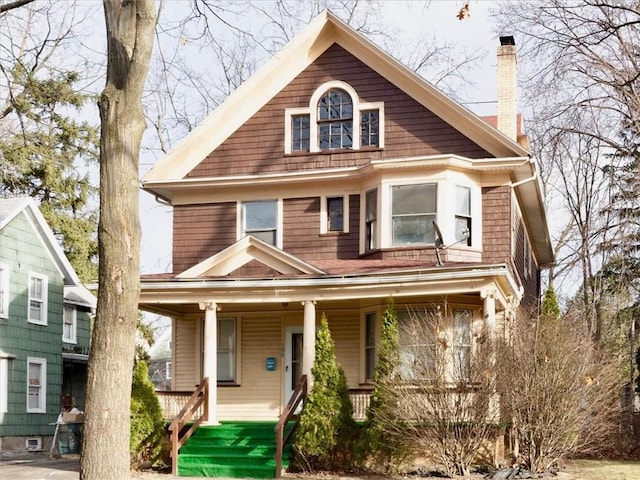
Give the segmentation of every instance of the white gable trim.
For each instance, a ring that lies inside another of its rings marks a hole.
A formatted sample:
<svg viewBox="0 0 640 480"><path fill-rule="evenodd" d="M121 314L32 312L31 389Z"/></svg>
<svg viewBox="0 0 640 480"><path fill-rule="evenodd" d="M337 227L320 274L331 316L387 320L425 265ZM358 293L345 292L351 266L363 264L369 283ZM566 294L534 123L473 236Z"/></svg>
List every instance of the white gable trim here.
<svg viewBox="0 0 640 480"><path fill-rule="evenodd" d="M178 279L190 279L209 276L226 276L254 259L282 274L324 274L323 271L263 241L252 236L246 236L231 246L177 275Z"/></svg>

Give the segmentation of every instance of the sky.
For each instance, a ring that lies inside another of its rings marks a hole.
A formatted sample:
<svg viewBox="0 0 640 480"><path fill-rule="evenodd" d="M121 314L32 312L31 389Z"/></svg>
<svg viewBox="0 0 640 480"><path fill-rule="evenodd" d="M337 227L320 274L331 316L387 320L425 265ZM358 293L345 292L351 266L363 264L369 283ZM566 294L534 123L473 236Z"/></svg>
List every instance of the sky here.
<svg viewBox="0 0 640 480"><path fill-rule="evenodd" d="M383 15L390 28L396 29L408 37L421 35L434 36L439 39L452 43L458 48L474 49L481 48L485 54L484 58L471 73L474 83L473 90L463 96L471 101L480 103L466 104L467 107L479 114L493 114L495 110L496 51L498 44L497 36L492 31L490 10L496 2L485 0L469 0L470 16L463 20L457 20L456 15L465 2L458 0L433 0L429 2L397 0L382 1ZM172 216L170 208L155 201L152 195L141 191L140 206L142 230L141 257L141 272L148 273L171 271ZM144 158L144 152L141 161L141 178L157 159ZM171 5L180 6L180 0L167 0Z"/></svg>

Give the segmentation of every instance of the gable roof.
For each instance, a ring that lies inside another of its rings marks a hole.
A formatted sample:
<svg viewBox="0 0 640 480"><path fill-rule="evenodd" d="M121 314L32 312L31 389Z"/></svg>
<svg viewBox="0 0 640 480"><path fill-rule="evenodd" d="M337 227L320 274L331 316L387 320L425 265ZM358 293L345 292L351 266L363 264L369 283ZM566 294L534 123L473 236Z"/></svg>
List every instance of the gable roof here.
<svg viewBox="0 0 640 480"><path fill-rule="evenodd" d="M326 10L313 19L310 24L253 75L239 87L198 126L161 159L143 178L143 186L152 191L154 183L182 179L209 154L250 118L334 43L339 45L473 141L496 157L526 157L529 152L470 111L453 100L422 78L383 51L356 31Z"/></svg>
<svg viewBox="0 0 640 480"><path fill-rule="evenodd" d="M239 268L254 260L283 274L324 274L322 270L308 263L253 236L249 235L216 254L177 275L177 278L184 279L204 277L219 277L228 275Z"/></svg>
<svg viewBox="0 0 640 480"><path fill-rule="evenodd" d="M0 236L3 229L15 218L23 212L34 227L35 232L40 238L51 259L63 278L65 287L64 292L65 302L96 308L96 299L82 284L45 219L34 200L30 197L16 197L14 198L0 198Z"/></svg>

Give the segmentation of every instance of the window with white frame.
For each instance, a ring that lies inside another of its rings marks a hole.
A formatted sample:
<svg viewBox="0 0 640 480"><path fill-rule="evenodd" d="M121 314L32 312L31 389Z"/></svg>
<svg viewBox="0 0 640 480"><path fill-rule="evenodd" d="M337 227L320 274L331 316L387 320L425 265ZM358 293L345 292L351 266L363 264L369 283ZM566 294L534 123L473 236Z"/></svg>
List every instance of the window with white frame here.
<svg viewBox="0 0 640 480"><path fill-rule="evenodd" d="M169 380L172 378L172 363L171 361L167 361L165 364L165 377L168 381Z"/></svg>
<svg viewBox="0 0 640 480"><path fill-rule="evenodd" d="M9 314L9 300L10 292L9 294L10 284L10 270L9 265L4 263L0 263L0 318L8 318Z"/></svg>
<svg viewBox="0 0 640 480"><path fill-rule="evenodd" d="M523 265L524 275L525 279L529 279L531 275L532 254L530 245L528 237L526 232L524 232L523 237L524 237L523 242L523 254L524 256L523 261Z"/></svg>
<svg viewBox="0 0 640 480"><path fill-rule="evenodd" d="M43 325L47 325L47 316L48 306L47 302L48 280L46 276L30 273L29 276L29 287L28 310L28 322Z"/></svg>
<svg viewBox="0 0 640 480"><path fill-rule="evenodd" d="M236 318L219 318L217 321L217 378L218 382L225 382L232 383L236 381Z"/></svg>
<svg viewBox="0 0 640 480"><path fill-rule="evenodd" d="M375 312L370 312L365 314L365 336L364 334L365 342L364 348L365 352L365 382L373 382L374 378L375 369L377 361L376 343L377 331L377 316Z"/></svg>
<svg viewBox="0 0 640 480"><path fill-rule="evenodd" d="M28 357L27 362L27 413L46 413L46 368L47 366L46 359L42 358Z"/></svg>
<svg viewBox="0 0 640 480"><path fill-rule="evenodd" d="M339 81L330 81L319 87L310 98L309 107L285 109L285 153L310 152L314 153L319 152L345 149L376 148L384 148L384 102L361 102L357 93L349 84Z"/></svg>
<svg viewBox="0 0 640 480"><path fill-rule="evenodd" d="M372 250L377 248L377 189L373 189L366 192L365 197L365 250Z"/></svg>
<svg viewBox="0 0 640 480"><path fill-rule="evenodd" d="M472 327L473 311L465 309L456 309L453 313L453 364L453 371L454 379L458 381L469 380L470 371L472 334Z"/></svg>
<svg viewBox="0 0 640 480"><path fill-rule="evenodd" d="M75 306L66 304L65 303L63 313L63 334L62 336L63 342L70 343L76 343L77 315L77 310Z"/></svg>
<svg viewBox="0 0 640 480"><path fill-rule="evenodd" d="M437 186L434 182L429 184L405 185L393 186L391 195L392 223L392 242L393 246L400 245L434 243L435 237L433 223L436 219L437 213Z"/></svg>
<svg viewBox="0 0 640 480"><path fill-rule="evenodd" d="M469 246L472 244L471 231L472 224L471 207L471 188L457 185L456 188L456 201L455 224L455 242Z"/></svg>
<svg viewBox="0 0 640 480"><path fill-rule="evenodd" d="M250 201L242 203L242 232L241 237L251 235L272 245L277 246L278 242L278 202L274 200L266 201Z"/></svg>
<svg viewBox="0 0 640 480"><path fill-rule="evenodd" d="M0 358L0 413L6 413L8 410L8 366L9 358Z"/></svg>
<svg viewBox="0 0 640 480"><path fill-rule="evenodd" d="M398 311L397 315L399 331L400 361L400 374L402 379L408 381L426 381L432 379L437 372L443 373L442 365L437 365L437 353L438 317L436 311L432 309L426 309L422 311Z"/></svg>
<svg viewBox="0 0 640 480"><path fill-rule="evenodd" d="M321 196L320 225L320 233L324 234L332 232L342 232L347 233L349 230L348 214L349 215L348 195L343 196Z"/></svg>

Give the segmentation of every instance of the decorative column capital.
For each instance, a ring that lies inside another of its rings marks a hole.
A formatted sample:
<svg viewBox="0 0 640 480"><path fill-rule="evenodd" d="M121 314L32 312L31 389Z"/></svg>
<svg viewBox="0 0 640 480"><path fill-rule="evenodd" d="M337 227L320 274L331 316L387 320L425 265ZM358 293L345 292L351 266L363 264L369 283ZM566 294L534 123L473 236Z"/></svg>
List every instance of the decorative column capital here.
<svg viewBox="0 0 640 480"><path fill-rule="evenodd" d="M480 291L480 295L482 299L485 299L490 298L495 299L497 296L497 290L494 288L485 288Z"/></svg>
<svg viewBox="0 0 640 480"><path fill-rule="evenodd" d="M208 301L204 302L199 302L199 306L200 310L203 310L208 311L206 310L220 311L220 308L215 301Z"/></svg>
<svg viewBox="0 0 640 480"><path fill-rule="evenodd" d="M303 301L302 300L301 305L305 306L303 305L310 304L315 305L318 303L314 300L309 300L305 301Z"/></svg>

